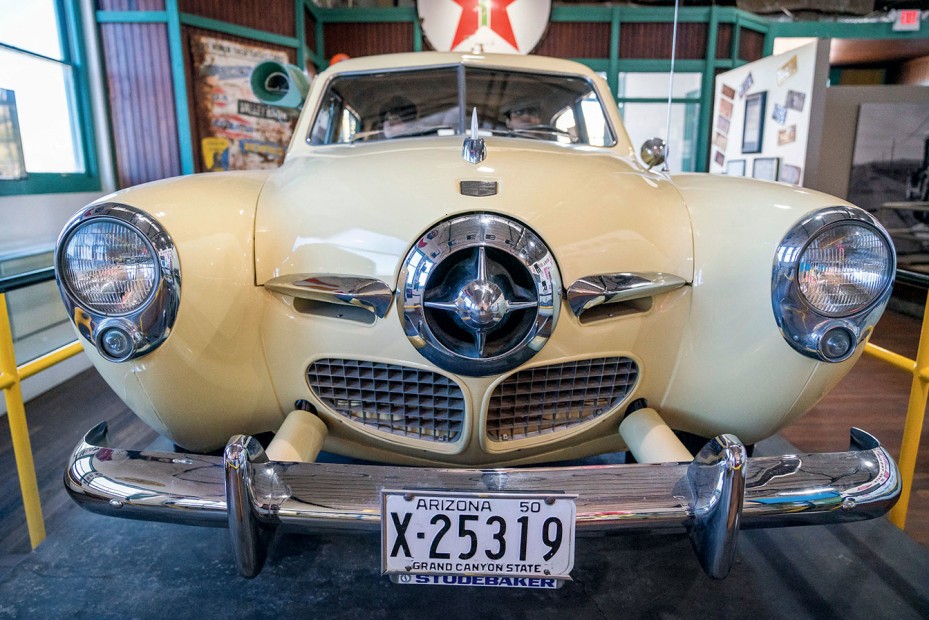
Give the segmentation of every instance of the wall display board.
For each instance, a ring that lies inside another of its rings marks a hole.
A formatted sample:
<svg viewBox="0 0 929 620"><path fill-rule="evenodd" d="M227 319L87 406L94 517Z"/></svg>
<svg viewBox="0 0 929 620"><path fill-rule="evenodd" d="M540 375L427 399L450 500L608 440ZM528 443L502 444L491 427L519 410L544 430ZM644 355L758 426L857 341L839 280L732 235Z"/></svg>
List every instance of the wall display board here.
<svg viewBox="0 0 929 620"><path fill-rule="evenodd" d="M0 180L19 180L27 177L23 149L18 120L15 95L14 91L0 88Z"/></svg>
<svg viewBox="0 0 929 620"><path fill-rule="evenodd" d="M813 42L780 55L767 57L717 76L714 103L713 152L710 158L710 172L767 179L800 185L803 181L803 170L806 159L811 107L809 101L813 86L816 67L817 42ZM727 166L730 159L743 161L741 166Z"/></svg>
<svg viewBox="0 0 929 620"><path fill-rule="evenodd" d="M195 75L196 120L203 160L201 164L204 171L236 170L274 168L283 163L285 152L295 126L297 112L260 103L253 94L249 82L249 77L253 68L262 61L271 60L288 63L289 59L286 53L257 45L245 44L197 34L192 41Z"/></svg>

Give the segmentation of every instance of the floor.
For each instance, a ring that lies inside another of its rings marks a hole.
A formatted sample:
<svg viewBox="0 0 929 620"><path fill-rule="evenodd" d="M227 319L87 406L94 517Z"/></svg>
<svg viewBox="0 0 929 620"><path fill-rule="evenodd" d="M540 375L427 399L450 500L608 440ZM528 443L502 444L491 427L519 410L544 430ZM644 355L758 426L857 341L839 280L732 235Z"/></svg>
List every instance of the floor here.
<svg viewBox="0 0 929 620"><path fill-rule="evenodd" d="M98 420L108 420L113 444L143 448L158 437L138 421L91 370L28 403L27 410L49 540L30 554L16 477L11 474L0 480L0 616L62 615L73 602L83 615L99 617L146 617L145 601L113 608L113 598L94 596L93 582L124 591L169 592L163 613L186 615L193 591L221 597L221 587L244 607L265 614L289 601L289 611L329 608L329 615L344 617L363 611L376 618L412 608L431 592L392 586L375 573L377 540L368 537L319 539L285 536L275 546L267 571L250 583L237 577L231 565L226 531L108 519L82 511L67 498L60 481L65 460L77 438ZM578 540L577 580L557 593L499 593L519 609L537 609L549 599L608 618L611 609L623 609L635 616L682 617L704 612L714 617L741 616L747 604L760 615L793 616L828 607L835 615L929 617L929 424L924 432L906 533L925 547L919 547L884 520L849 526L744 532L733 575L721 583L702 577L685 537L628 537ZM896 455L899 449L910 381L909 375L866 356L836 389L804 418L782 433L802 451L846 451L849 426L859 426L876 435ZM920 321L891 311L878 326L873 342L914 358ZM439 587L452 606L447 617L458 617L465 605L493 607L492 594L465 595L461 588ZM13 461L6 417L0 418L0 468L12 473ZM350 595L348 590L373 593L342 608L338 594ZM41 605L5 607L5 601L31 599L33 590ZM261 596L271 586L280 594L280 602L269 602ZM681 599L673 604L664 600L670 582ZM68 593L63 604L47 590L57 587ZM186 585L169 591L169 582L180 577ZM306 568L310 574L293 577Z"/></svg>

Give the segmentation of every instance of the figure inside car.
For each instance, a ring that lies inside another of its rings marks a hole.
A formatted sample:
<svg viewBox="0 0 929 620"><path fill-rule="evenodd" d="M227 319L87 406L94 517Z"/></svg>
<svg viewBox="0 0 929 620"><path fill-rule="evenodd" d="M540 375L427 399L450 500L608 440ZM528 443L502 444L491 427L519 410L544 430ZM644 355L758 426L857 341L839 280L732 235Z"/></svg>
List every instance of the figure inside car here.
<svg viewBox="0 0 929 620"><path fill-rule="evenodd" d="M524 129L541 125L541 108L538 102L522 100L512 101L505 109L504 113L507 129Z"/></svg>
<svg viewBox="0 0 929 620"><path fill-rule="evenodd" d="M405 97L399 95L395 95L388 100L380 109L381 126L385 137L390 138L401 136L412 129L412 125L417 117L417 108L415 104Z"/></svg>

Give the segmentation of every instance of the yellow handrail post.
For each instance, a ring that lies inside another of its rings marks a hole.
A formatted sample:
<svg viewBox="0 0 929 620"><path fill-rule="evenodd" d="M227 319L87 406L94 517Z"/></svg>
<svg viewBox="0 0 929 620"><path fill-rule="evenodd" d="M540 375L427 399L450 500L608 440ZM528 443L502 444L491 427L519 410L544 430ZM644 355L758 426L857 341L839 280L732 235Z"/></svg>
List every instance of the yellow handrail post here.
<svg viewBox="0 0 929 620"><path fill-rule="evenodd" d="M915 470L919 445L929 392L929 381L926 377L926 371L929 367L929 293L927 293L927 304L924 313L912 382L899 460L899 466L903 483L900 499L889 514L889 520L900 529L904 528Z"/></svg>
<svg viewBox="0 0 929 620"><path fill-rule="evenodd" d="M12 385L6 389L4 393L13 447L20 483L30 540L33 550L45 539L46 535L26 418L20 383L20 379L15 358L12 335L5 295L0 292L0 374L12 378Z"/></svg>

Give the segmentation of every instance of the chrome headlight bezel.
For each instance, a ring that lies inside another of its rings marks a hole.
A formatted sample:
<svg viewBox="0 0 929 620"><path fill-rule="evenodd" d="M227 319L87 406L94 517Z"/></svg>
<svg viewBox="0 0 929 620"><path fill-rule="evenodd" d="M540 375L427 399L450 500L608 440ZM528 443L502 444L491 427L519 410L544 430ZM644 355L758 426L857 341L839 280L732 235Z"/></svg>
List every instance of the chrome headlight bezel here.
<svg viewBox="0 0 929 620"><path fill-rule="evenodd" d="M809 214L791 228L779 245L775 254L772 281L772 304L775 319L785 340L796 350L809 357L825 362L841 362L852 356L860 343L867 338L888 302L896 269L896 257L890 236L877 220L864 210L850 206L837 206L820 209ZM813 306L800 289L799 282L800 260L813 240L831 229L844 225L864 227L875 234L886 244L890 261L886 271L886 281L872 300L846 313L827 312ZM842 356L828 353L827 335L837 330L848 332L854 344Z"/></svg>
<svg viewBox="0 0 929 620"><path fill-rule="evenodd" d="M103 358L113 362L123 362L143 356L155 349L166 340L176 320L180 297L180 269L178 255L173 241L161 225L151 216L137 208L117 203L103 203L88 207L77 214L68 222L58 238L55 255L55 270L58 287L69 316L81 335L94 345ZM91 307L76 294L64 268L65 255L68 244L76 232L86 225L104 221L110 221L129 228L147 244L155 259L155 276L152 289L141 304L129 311L108 313ZM117 356L110 353L104 345L104 336L115 331L131 342L131 347Z"/></svg>

